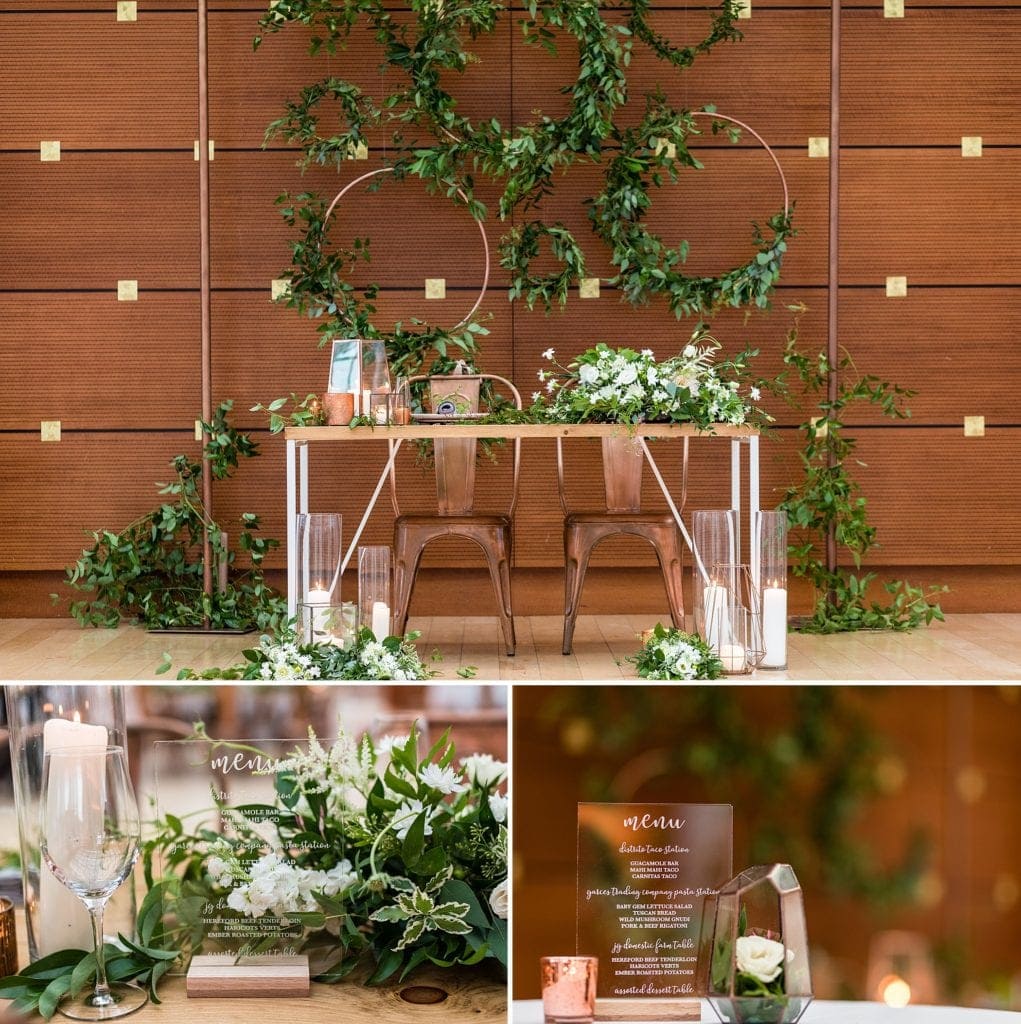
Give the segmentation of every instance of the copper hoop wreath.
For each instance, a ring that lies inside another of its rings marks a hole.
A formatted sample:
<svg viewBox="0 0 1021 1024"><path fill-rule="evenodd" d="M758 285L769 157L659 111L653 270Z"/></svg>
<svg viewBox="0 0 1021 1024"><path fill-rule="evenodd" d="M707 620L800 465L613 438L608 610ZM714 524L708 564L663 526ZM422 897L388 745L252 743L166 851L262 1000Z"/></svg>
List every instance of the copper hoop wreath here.
<svg viewBox="0 0 1021 1024"><path fill-rule="evenodd" d="M789 193L786 179L779 161L775 154L759 133L745 123L728 115L707 111L691 111L691 117L706 117L716 120L726 121L736 125L754 137L760 144L772 161L777 171L783 191L783 210L786 215L789 208Z"/></svg>
<svg viewBox="0 0 1021 1024"><path fill-rule="evenodd" d="M479 229L482 240L484 252L484 276L480 292L474 304L464 318L449 330L456 331L470 321L481 305L487 289L490 272L490 256L487 236L482 221L474 218ZM324 218L324 224L328 221L338 203L348 191L360 183L380 174L387 173L392 173L393 169L389 167L382 167L367 172L357 177L343 187L334 198L327 209ZM457 193L467 205L468 196L458 187Z"/></svg>

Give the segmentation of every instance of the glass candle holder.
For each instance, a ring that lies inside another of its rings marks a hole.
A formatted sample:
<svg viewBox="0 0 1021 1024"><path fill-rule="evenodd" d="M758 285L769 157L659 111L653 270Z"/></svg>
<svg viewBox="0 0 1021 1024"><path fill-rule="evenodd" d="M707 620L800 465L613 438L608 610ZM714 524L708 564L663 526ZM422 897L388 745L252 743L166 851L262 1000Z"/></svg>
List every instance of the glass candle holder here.
<svg viewBox="0 0 1021 1024"><path fill-rule="evenodd" d="M395 383L394 389L390 396L390 422L395 425L408 425L412 419L411 394L409 380L405 377L397 377Z"/></svg>
<svg viewBox="0 0 1021 1024"><path fill-rule="evenodd" d="M14 903L8 898L0 897L0 978L5 978L18 973L18 955Z"/></svg>
<svg viewBox="0 0 1021 1024"><path fill-rule="evenodd" d="M782 670L787 668L787 636L788 595L787 586L788 546L786 513L781 511L760 511L758 518L758 571L757 580L761 597L763 648L762 669Z"/></svg>
<svg viewBox="0 0 1021 1024"><path fill-rule="evenodd" d="M391 389L391 382L385 342L377 339L364 339L359 342L360 348L360 388L361 402L360 415L372 418L374 422L386 422L374 418L376 414L373 408L373 396L383 396L382 412L385 417L387 410L386 402Z"/></svg>
<svg viewBox="0 0 1021 1024"><path fill-rule="evenodd" d="M19 832L29 959L33 962L56 951L69 948L92 949L90 916L81 901L62 884L42 860L40 826L44 754L67 748L126 744L124 689L118 686L59 684L24 685L12 684L5 687L13 786ZM130 938L134 930L133 887L124 886L124 894L111 909L110 920Z"/></svg>
<svg viewBox="0 0 1021 1024"><path fill-rule="evenodd" d="M588 956L553 956L541 958L541 982L544 1017L546 1024L588 1024L594 1020L598 963L597 958Z"/></svg>
<svg viewBox="0 0 1021 1024"><path fill-rule="evenodd" d="M364 546L359 548L358 586L359 604L359 628L370 628L377 639L381 640L390 635L392 631L391 617L392 613L392 560L391 549L387 546Z"/></svg>
<svg viewBox="0 0 1021 1024"><path fill-rule="evenodd" d="M329 609L341 606L341 566L343 557L342 538L342 515L333 513L302 513L297 516L297 545L299 561L299 622L305 643L313 642L312 631L326 629L331 616Z"/></svg>
<svg viewBox="0 0 1021 1024"><path fill-rule="evenodd" d="M729 600L727 593L734 590L734 581L728 579L722 567L735 564L738 533L738 514L736 510L701 510L694 513L692 536L695 562L693 570L694 590L694 615L696 631L715 652L719 653L721 644L728 642L729 624L726 616Z"/></svg>
<svg viewBox="0 0 1021 1024"><path fill-rule="evenodd" d="M329 644L346 648L357 625L356 609L349 603L337 605L299 605L299 631L304 643Z"/></svg>
<svg viewBox="0 0 1021 1024"><path fill-rule="evenodd" d="M707 627L710 635L719 640L713 648L723 664L724 670L728 675L748 674L758 667L763 656L762 621L758 594L747 566L734 564L718 564L713 567L718 589L708 604Z"/></svg>

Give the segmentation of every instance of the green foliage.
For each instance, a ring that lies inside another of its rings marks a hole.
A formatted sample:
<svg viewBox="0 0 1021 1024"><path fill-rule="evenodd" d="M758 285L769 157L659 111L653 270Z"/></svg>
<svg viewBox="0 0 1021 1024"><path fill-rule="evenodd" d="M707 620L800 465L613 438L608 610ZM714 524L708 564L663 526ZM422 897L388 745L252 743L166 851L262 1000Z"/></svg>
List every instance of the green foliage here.
<svg viewBox="0 0 1021 1024"><path fill-rule="evenodd" d="M208 530L214 565L235 565L235 553L228 550L223 528L206 513L201 496L202 462L181 454L170 460L176 478L169 483L155 485L168 500L118 532L103 530L90 532L93 542L66 571L66 585L88 596L72 602L69 611L83 625L114 627L123 619L140 620L147 628L198 627L207 620L213 628L269 628L280 621L286 605L264 581L260 566L266 554L280 542L259 536L260 518L251 512L241 514L238 547L250 557L251 569L230 573L225 591L206 595L203 590L202 534ZM210 424L202 423L208 439L202 454L216 480L230 479L242 459L259 455L256 442L227 423L232 403L226 400L218 407Z"/></svg>
<svg viewBox="0 0 1021 1024"><path fill-rule="evenodd" d="M725 0L711 18L705 39L693 46L676 47L649 25L650 0L601 4L562 0L529 0L521 24L525 43L554 53L565 38L577 47L577 79L561 90L570 100L564 117L537 116L531 123L506 127L493 117L475 122L461 113L448 85L479 60L467 47L480 36L494 33L510 11L492 0L460 0L456 3L413 0L411 19L397 18L384 0L280 0L259 21L265 35L299 24L311 29L310 54L343 50L356 26L364 25L382 50L381 67L393 73L385 97L369 97L353 84L332 74L306 87L267 128L266 141L277 138L301 147L300 166L343 166L375 130L387 136L387 163L397 181L413 176L481 221L488 212L476 193L477 176L501 186L496 209L501 221L516 220L499 242L500 261L511 274L509 297L549 309L565 305L570 289L585 273L586 259L580 243L565 225L542 218L542 201L554 192L554 179L578 161L605 163L602 189L585 199L593 235L608 248L617 273L607 282L619 288L624 300L637 305L662 295L676 316L708 315L723 306L768 305L792 231L790 209L769 218L770 238L753 224L754 253L746 263L715 277L684 275L689 244L668 245L646 227L652 189L677 180L679 169L702 167L689 150L689 140L700 135L693 112L671 108L660 91L646 97L645 115L637 126L621 129L614 120L629 99L628 72L635 48L646 51L678 73L721 43L739 41L737 0ZM278 199L286 223L300 233L292 245L288 305L318 323L321 344L335 337L382 337L372 323L377 286L355 289L349 275L357 263L370 261L368 239L356 239L350 249L330 250L325 197L307 192ZM429 358L454 353L472 358L480 328L473 322L459 335L415 321L410 330L399 324L386 335L395 372L410 374L430 368ZM724 127L714 119L710 128L715 135Z"/></svg>
<svg viewBox="0 0 1021 1024"><path fill-rule="evenodd" d="M723 663L699 636L657 623L645 640L642 648L636 655L625 658L636 665L637 674L641 678L660 680L672 680L719 679L723 674Z"/></svg>
<svg viewBox="0 0 1021 1024"><path fill-rule="evenodd" d="M883 584L890 600L885 605L867 597L876 572L860 572L864 557L878 545L861 486L851 473L853 465L866 466L856 455L857 439L849 433L845 420L848 410L859 404L875 406L889 419L904 419L911 416L905 402L914 392L872 375L860 375L846 351L834 367L824 351L810 357L798 347L798 317L805 307L791 306L796 318L785 345L784 362L795 374L807 399L814 400L821 414L802 425L805 443L799 454L803 478L786 489L780 507L788 513L793 574L810 581L816 593L812 618L800 627L805 632L830 633L867 629L908 630L944 617L934 597L947 589L938 585L925 589L900 580ZM850 556L854 569L843 565L830 572L826 560L826 542L831 530L841 551ZM836 398L830 400L827 388L833 370L839 371Z"/></svg>
<svg viewBox="0 0 1021 1024"><path fill-rule="evenodd" d="M554 690L540 709L541 737L550 742L567 733L586 738L574 751L586 760L585 785L579 799L608 801L641 799L644 791L620 790L622 782L633 777L621 767L638 763L655 769L654 775L683 782L692 799L719 800L740 807L748 838L741 862L756 864L782 862L794 864L806 892L821 889L861 900L878 912L911 900L928 860L929 841L921 831L913 832L899 853L886 850L882 859L859 833L859 823L873 799L881 795L875 767L891 749L882 729L869 719L865 709L875 690L825 687L792 687L785 691L713 686L655 687L601 688L598 702L583 690L565 686ZM764 719L763 702L784 701Z"/></svg>
<svg viewBox="0 0 1021 1024"><path fill-rule="evenodd" d="M149 990L150 1001L160 1003L157 992L161 979L168 973L180 956L175 934L166 928L162 918L163 902L174 883L153 885L138 910L135 941L119 934L119 946L108 942L104 947L104 960L109 981L134 982ZM17 974L0 980L0 999L11 999L10 1013L27 1015L37 1013L47 1020L53 1018L63 997L73 997L96 984L96 953L79 950L63 950L41 958Z"/></svg>

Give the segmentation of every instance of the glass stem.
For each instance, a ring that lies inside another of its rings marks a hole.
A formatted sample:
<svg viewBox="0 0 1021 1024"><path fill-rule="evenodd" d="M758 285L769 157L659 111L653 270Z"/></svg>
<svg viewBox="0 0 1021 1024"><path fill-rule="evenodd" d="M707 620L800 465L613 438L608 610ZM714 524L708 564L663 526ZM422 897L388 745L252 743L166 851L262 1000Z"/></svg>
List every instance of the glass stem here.
<svg viewBox="0 0 1021 1024"><path fill-rule="evenodd" d="M96 981L91 1005L99 1006L110 1005L113 1001L107 979L105 961L103 922L104 906L102 902L88 903L93 935L96 964Z"/></svg>

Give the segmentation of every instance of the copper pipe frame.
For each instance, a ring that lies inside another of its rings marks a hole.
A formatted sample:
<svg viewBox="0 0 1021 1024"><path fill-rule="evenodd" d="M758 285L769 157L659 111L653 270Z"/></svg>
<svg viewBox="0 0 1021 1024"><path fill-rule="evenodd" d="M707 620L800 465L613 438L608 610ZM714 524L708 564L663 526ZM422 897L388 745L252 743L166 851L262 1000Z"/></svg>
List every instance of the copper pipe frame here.
<svg viewBox="0 0 1021 1024"><path fill-rule="evenodd" d="M198 112L200 251L201 329L201 402L203 423L210 423L212 418L211 313L210 230L210 185L208 103L207 0L198 0ZM207 524L203 530L203 591L208 598L213 594L212 554L209 529ZM209 460L202 457L202 498L207 523L212 520L212 475ZM204 430L202 439L204 449L210 438ZM205 617L204 626L210 628L209 618Z"/></svg>
<svg viewBox="0 0 1021 1024"><path fill-rule="evenodd" d="M838 351L839 255L839 216L840 110L840 30L841 8L840 0L832 0L831 14L830 63L830 119L828 223L828 328L827 339L828 383L828 401L834 403L838 393ZM835 526L831 524L827 534L826 549L827 570L832 573L837 570L837 549ZM831 469L836 466L836 457L830 451L827 463ZM834 417L832 408L828 418Z"/></svg>

